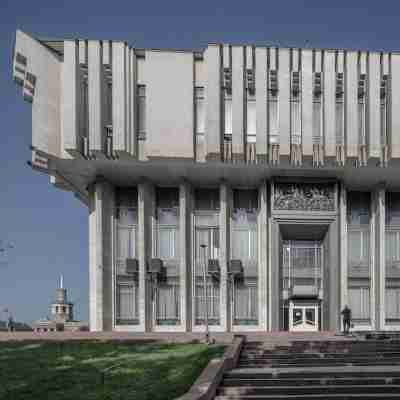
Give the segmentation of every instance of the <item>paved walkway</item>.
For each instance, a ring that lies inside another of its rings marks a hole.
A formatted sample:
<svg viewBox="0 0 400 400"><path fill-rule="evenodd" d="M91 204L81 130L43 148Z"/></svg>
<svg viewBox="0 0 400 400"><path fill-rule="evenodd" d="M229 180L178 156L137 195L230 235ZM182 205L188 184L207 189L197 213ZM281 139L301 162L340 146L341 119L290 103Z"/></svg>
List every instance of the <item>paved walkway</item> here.
<svg viewBox="0 0 400 400"><path fill-rule="evenodd" d="M194 333L190 332L184 333L161 332L153 333L113 332L48 332L44 333L28 332L0 332L0 342L5 341L38 341L43 340L47 341L86 340L102 340L125 341L147 341L176 342L181 343L197 341L204 341L204 333ZM298 333L284 332L257 332L253 333L245 332L236 332L232 333L211 333L209 337L219 343L228 343L232 342L234 335L241 335L245 336L247 342L257 341L269 343L272 345L287 345L294 341L347 340L355 338L337 335L333 332Z"/></svg>

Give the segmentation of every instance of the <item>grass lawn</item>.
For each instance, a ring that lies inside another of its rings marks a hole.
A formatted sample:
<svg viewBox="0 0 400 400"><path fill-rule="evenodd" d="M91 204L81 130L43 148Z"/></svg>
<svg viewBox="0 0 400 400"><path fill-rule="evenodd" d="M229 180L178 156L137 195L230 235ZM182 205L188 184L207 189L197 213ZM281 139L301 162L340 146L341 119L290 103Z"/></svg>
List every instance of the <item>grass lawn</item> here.
<svg viewBox="0 0 400 400"><path fill-rule="evenodd" d="M0 399L14 400L77 399L106 399L165 400L172 399L186 392L210 360L223 355L224 347L215 345L211 346L200 344L164 344L156 343L136 344L101 342L80 342L50 343L0 343ZM103 384L101 371L108 369Z"/></svg>

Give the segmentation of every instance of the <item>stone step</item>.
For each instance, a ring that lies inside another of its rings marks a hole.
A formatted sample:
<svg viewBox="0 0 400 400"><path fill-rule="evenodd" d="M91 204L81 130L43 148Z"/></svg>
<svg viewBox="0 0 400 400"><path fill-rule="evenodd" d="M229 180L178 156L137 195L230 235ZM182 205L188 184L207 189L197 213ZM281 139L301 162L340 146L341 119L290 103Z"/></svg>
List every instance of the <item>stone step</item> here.
<svg viewBox="0 0 400 400"><path fill-rule="evenodd" d="M226 378L255 379L274 379L303 378L326 378L367 377L381 378L382 377L400 377L400 366L325 366L323 367L304 367L298 368L294 367L286 368L237 368L228 372L223 376Z"/></svg>
<svg viewBox="0 0 400 400"><path fill-rule="evenodd" d="M327 359L339 359L343 358L364 359L383 358L382 359L392 358L396 358L400 359L400 353L392 352L384 352L386 353L368 354L364 354L360 353L356 355L349 353L296 353L292 355L286 354L251 354L245 353L240 356L241 359L271 359L275 360L296 359L318 359L322 358Z"/></svg>
<svg viewBox="0 0 400 400"><path fill-rule="evenodd" d="M253 386L253 387L262 386L287 386L296 385L300 386L307 385L343 385L341 386L350 385L382 385L391 384L400 385L400 377L382 376L384 377L333 377L329 376L324 378L296 377L298 378L238 378L234 377L232 378L228 377L224 378L221 386L226 387Z"/></svg>
<svg viewBox="0 0 400 400"><path fill-rule="evenodd" d="M316 394L294 395L249 395L231 396L233 395L225 396L216 396L213 400L234 400L238 399L245 400L310 400L327 400L331 399L340 400L372 400L395 399L399 399L399 395L396 393L378 393L360 394L356 393L352 394L338 394L329 393L325 394Z"/></svg>
<svg viewBox="0 0 400 400"><path fill-rule="evenodd" d="M217 395L239 396L246 395L279 395L286 394L284 395L326 394L330 393L335 394L353 394L351 393L361 394L400 393L400 385L392 385L389 384L385 385L368 385L364 386L356 385L349 385L345 386L337 385L293 386L283 386L275 387L271 386L261 387L254 387L250 386L244 387L220 387L217 391Z"/></svg>
<svg viewBox="0 0 400 400"><path fill-rule="evenodd" d="M368 361L364 362L360 361L349 362L339 362L341 361L333 362L315 362L311 363L295 362L280 363L268 362L259 362L255 363L253 362L249 363L243 362L239 362L238 367L241 368L261 368L265 367L274 368L294 368L313 367L340 366L400 366L400 361L394 362L388 362L380 360L374 361Z"/></svg>

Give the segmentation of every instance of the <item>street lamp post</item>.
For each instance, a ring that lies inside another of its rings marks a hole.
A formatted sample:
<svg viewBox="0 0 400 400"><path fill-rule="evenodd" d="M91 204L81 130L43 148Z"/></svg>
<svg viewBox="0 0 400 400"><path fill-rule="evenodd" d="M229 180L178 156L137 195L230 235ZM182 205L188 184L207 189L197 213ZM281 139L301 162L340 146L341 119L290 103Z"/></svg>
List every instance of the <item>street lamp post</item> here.
<svg viewBox="0 0 400 400"><path fill-rule="evenodd" d="M206 251L207 245L203 244L199 245L203 251L202 250L203 256L203 278L204 292L203 290L204 296L204 305L205 309L204 313L205 327L205 340L208 345L209 341L209 335L208 314L208 307L207 286L207 271L206 273L207 266L207 262Z"/></svg>

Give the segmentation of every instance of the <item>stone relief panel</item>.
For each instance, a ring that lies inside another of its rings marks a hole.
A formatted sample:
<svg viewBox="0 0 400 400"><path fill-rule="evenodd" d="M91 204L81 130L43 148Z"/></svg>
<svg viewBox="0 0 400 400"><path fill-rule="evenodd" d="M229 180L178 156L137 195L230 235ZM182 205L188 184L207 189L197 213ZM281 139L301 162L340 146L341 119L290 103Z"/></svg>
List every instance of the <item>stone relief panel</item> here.
<svg viewBox="0 0 400 400"><path fill-rule="evenodd" d="M276 183L274 186L274 191L273 208L277 210L304 211L335 211L335 189L333 184L313 183Z"/></svg>

